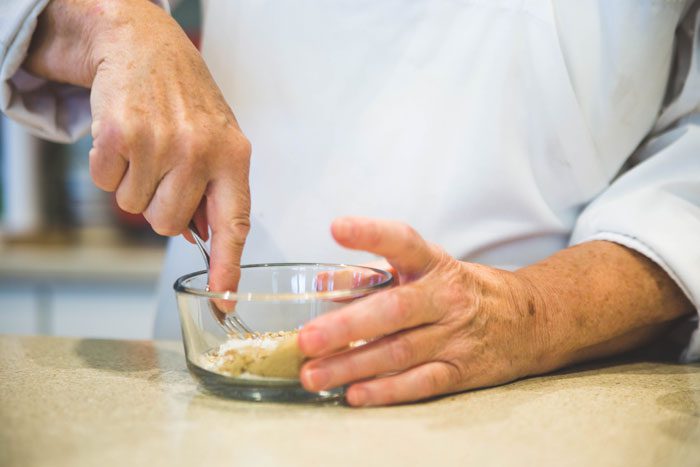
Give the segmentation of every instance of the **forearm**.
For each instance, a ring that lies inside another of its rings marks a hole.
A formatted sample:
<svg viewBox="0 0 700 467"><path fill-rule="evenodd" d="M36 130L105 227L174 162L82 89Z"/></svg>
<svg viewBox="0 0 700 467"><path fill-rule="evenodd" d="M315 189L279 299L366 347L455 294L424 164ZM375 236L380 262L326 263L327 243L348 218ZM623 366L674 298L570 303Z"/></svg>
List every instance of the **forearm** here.
<svg viewBox="0 0 700 467"><path fill-rule="evenodd" d="M121 46L131 39L135 40L155 34L163 26L173 30L174 23L165 12L146 0L52 0L39 17L38 22L27 57L23 67L37 76L56 81L90 88L98 67L109 54L117 52L113 46L118 42ZM149 30L142 24L149 23ZM147 21L134 21L139 19Z"/></svg>
<svg viewBox="0 0 700 467"><path fill-rule="evenodd" d="M670 322L692 311L692 305L672 279L657 265L645 257L625 247L610 242L596 241L582 244L562 251L541 262L517 271L516 275L526 280L532 288L538 308L544 315L541 319L547 347L542 356L542 372L569 364L625 351L647 342L664 330Z"/></svg>

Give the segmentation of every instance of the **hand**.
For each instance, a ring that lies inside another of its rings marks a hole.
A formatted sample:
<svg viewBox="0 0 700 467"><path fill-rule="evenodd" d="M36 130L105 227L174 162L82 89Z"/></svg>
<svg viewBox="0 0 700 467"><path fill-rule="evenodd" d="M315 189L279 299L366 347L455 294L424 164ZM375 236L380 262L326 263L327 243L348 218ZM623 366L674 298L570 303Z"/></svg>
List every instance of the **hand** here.
<svg viewBox="0 0 700 467"><path fill-rule="evenodd" d="M116 191L117 204L128 213L142 213L156 232L162 235L177 235L185 232L188 222L194 218L199 230L206 238L209 224L212 230L210 287L214 290L234 289L238 283L240 258L249 227L249 196L248 179L250 146L198 52L178 25L163 10L144 0L97 1L91 0L53 0L41 16L26 65L33 73L55 80L91 87L92 131L95 142L89 155L91 175L97 186L107 191Z"/></svg>
<svg viewBox="0 0 700 467"><path fill-rule="evenodd" d="M354 406L394 404L467 389L504 383L543 370L536 365L546 348L547 338L531 286L512 273L454 260L439 248L428 244L411 227L393 222L356 218L341 218L332 224L332 234L338 243L349 248L368 251L385 257L398 273L399 286L374 295L311 321L299 333L299 344L303 353L312 359L302 367L301 380L306 390L317 391L352 383L347 392L347 401ZM348 350L349 344L358 340L369 340L368 344Z"/></svg>

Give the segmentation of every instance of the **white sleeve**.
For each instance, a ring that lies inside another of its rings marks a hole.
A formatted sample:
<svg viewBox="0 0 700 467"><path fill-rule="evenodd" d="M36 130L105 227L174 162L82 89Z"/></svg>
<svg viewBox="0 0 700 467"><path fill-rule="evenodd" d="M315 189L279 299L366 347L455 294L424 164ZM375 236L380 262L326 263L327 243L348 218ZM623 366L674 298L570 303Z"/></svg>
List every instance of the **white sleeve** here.
<svg viewBox="0 0 700 467"><path fill-rule="evenodd" d="M685 58L677 59L678 63L686 62L688 66L680 67L684 71L685 81L676 95L661 113L652 135L642 144L633 157L636 164L621 175L596 199L583 210L572 233L571 243L576 244L593 240L606 240L618 243L644 254L663 268L676 282L698 310L700 310L700 68L700 38L699 34L700 16L695 9L690 21L688 50L677 52L686 54ZM696 330L683 357L687 361L700 359L700 330Z"/></svg>
<svg viewBox="0 0 700 467"><path fill-rule="evenodd" d="M0 110L12 119L26 127L32 133L43 138L61 142L74 141L88 131L91 119L88 89L66 84L53 82L32 76L21 68L26 56L37 23L37 19L50 0L2 0L3 4L0 16ZM169 11L167 0L154 0L154 2Z"/></svg>

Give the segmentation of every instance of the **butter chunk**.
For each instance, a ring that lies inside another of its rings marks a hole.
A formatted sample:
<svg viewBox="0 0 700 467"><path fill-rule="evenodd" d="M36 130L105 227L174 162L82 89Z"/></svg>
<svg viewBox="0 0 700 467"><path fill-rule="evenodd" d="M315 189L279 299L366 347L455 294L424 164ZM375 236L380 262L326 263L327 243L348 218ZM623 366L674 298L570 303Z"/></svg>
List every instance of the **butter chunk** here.
<svg viewBox="0 0 700 467"><path fill-rule="evenodd" d="M244 377L248 375L283 378L298 378L299 372L305 358L298 347L297 338L298 331L281 331L248 336L242 339L238 338L229 339L207 357L207 367L214 372L233 377Z"/></svg>
<svg viewBox="0 0 700 467"><path fill-rule="evenodd" d="M298 345L296 335L293 335L280 343L277 347L262 358L255 359L248 367L248 372L262 376L288 378L298 378L299 372L305 357L301 352Z"/></svg>

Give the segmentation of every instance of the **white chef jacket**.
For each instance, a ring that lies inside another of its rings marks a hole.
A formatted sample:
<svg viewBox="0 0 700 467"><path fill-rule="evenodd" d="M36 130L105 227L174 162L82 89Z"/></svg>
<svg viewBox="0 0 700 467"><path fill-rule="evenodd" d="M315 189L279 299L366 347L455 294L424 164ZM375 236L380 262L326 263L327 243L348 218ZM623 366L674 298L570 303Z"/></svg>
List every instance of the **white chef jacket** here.
<svg viewBox="0 0 700 467"><path fill-rule="evenodd" d="M332 219L340 215L361 215L403 220L460 259L513 269L538 261L571 244L600 239L617 242L650 257L672 277L698 309L700 305L700 60L698 3L691 0L654 2L586 0L472 0L288 1L243 0L207 4L202 54L254 148L251 166L252 228L244 253L243 262L299 261L362 262L371 258L366 253L345 251L334 244L327 230ZM66 141L85 131L89 124L88 91L31 78L19 68L43 0L10 0L14 13L0 18L2 49L0 74L2 110L43 137ZM202 267L196 250L179 238L170 242L161 282L161 298L156 327L157 337L178 337L176 310L171 285L177 276ZM684 358L700 360L700 332L695 332Z"/></svg>

